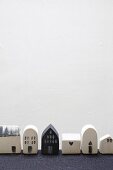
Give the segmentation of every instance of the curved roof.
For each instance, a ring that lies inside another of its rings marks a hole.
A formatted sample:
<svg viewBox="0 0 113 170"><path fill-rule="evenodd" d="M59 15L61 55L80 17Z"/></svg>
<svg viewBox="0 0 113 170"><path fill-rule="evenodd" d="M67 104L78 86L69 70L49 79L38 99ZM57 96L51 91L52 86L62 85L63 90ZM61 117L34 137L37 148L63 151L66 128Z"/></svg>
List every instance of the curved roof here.
<svg viewBox="0 0 113 170"><path fill-rule="evenodd" d="M36 131L38 134L38 130L36 126L32 125L27 125L24 129L23 133L27 130L31 129L32 130Z"/></svg>
<svg viewBox="0 0 113 170"><path fill-rule="evenodd" d="M107 134L100 138L100 141L102 141L109 138L109 139L113 139L112 138L110 134Z"/></svg>
<svg viewBox="0 0 113 170"><path fill-rule="evenodd" d="M59 135L57 131L51 123L48 127L47 125L47 128L43 131L42 136L43 137L49 129L53 130L56 134L58 137Z"/></svg>
<svg viewBox="0 0 113 170"><path fill-rule="evenodd" d="M90 125L85 125L82 129L81 134L82 136L85 132L86 131L89 129L91 129L95 131L96 132L97 132L95 127L93 125L89 124Z"/></svg>

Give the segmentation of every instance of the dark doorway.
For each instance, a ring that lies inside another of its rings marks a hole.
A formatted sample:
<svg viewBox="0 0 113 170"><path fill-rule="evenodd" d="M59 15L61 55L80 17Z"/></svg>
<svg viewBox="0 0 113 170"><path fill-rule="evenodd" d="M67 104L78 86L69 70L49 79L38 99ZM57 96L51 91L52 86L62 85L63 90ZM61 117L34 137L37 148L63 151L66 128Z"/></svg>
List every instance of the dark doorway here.
<svg viewBox="0 0 113 170"><path fill-rule="evenodd" d="M53 152L53 147L52 146L48 146L48 154L52 154Z"/></svg>
<svg viewBox="0 0 113 170"><path fill-rule="evenodd" d="M92 154L92 142L90 140L88 148L89 150L89 154Z"/></svg>
<svg viewBox="0 0 113 170"><path fill-rule="evenodd" d="M12 152L15 153L16 153L16 146L12 146Z"/></svg>
<svg viewBox="0 0 113 170"><path fill-rule="evenodd" d="M28 146L28 153L31 153L32 151L32 146Z"/></svg>

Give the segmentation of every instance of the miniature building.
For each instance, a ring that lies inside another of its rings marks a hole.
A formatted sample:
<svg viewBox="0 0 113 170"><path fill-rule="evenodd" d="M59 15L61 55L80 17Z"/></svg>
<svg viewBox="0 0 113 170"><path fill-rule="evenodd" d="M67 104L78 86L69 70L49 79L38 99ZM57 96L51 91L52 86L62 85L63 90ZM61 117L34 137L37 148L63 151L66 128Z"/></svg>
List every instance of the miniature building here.
<svg viewBox="0 0 113 170"><path fill-rule="evenodd" d="M66 133L68 134L62 134L62 154L80 154L80 145L81 143L80 140L81 142L80 138L80 134L70 134Z"/></svg>
<svg viewBox="0 0 113 170"><path fill-rule="evenodd" d="M23 153L26 154L37 154L38 150L38 131L36 127L32 125L28 125L30 126L26 126L25 130L24 128L23 137Z"/></svg>
<svg viewBox="0 0 113 170"><path fill-rule="evenodd" d="M101 139L100 137L99 148L99 152L103 154L113 154L113 140L111 136L110 135L107 135L103 136Z"/></svg>
<svg viewBox="0 0 113 170"><path fill-rule="evenodd" d="M55 155L59 153L59 137L58 133L54 127L50 124L44 131L42 134L41 145L42 154Z"/></svg>
<svg viewBox="0 0 113 170"><path fill-rule="evenodd" d="M81 145L82 153L85 154L97 154L98 150L98 142L96 129L91 125L87 125L83 127L81 134Z"/></svg>
<svg viewBox="0 0 113 170"><path fill-rule="evenodd" d="M4 154L5 153L21 153L21 143L20 130L18 126L8 126L2 125L4 126L0 126L0 153Z"/></svg>

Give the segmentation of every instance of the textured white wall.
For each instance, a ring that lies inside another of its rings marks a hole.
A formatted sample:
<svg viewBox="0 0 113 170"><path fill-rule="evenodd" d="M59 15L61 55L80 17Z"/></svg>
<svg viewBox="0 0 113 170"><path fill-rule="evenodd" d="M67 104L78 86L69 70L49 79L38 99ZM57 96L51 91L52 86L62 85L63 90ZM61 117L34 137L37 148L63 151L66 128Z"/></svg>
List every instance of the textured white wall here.
<svg viewBox="0 0 113 170"><path fill-rule="evenodd" d="M113 0L107 0L54 0L1 0L0 3L0 124L15 124L19 125L23 128L27 124L31 123L37 126L40 134L49 123L53 123L59 132L79 132L84 124L91 123L95 125L99 131L100 136L110 132L113 136Z"/></svg>

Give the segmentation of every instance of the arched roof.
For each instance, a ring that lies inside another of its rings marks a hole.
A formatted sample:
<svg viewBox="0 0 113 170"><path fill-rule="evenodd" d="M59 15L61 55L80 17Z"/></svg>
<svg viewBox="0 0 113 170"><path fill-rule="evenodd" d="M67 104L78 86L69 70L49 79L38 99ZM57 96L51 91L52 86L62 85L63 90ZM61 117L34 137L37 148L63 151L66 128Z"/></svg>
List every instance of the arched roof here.
<svg viewBox="0 0 113 170"><path fill-rule="evenodd" d="M88 129L92 129L93 130L97 133L96 129L93 125L89 124L90 125L85 125L82 129L81 133L82 137L83 135Z"/></svg>
<svg viewBox="0 0 113 170"><path fill-rule="evenodd" d="M38 130L36 126L32 125L27 125L24 129L23 133L26 131L31 129L32 130L36 131L38 135Z"/></svg>
<svg viewBox="0 0 113 170"><path fill-rule="evenodd" d="M107 134L100 138L100 141L102 141L109 138L109 139L113 139L112 138L110 134Z"/></svg>

